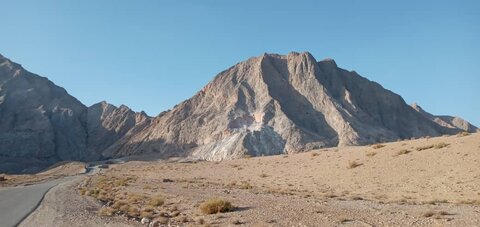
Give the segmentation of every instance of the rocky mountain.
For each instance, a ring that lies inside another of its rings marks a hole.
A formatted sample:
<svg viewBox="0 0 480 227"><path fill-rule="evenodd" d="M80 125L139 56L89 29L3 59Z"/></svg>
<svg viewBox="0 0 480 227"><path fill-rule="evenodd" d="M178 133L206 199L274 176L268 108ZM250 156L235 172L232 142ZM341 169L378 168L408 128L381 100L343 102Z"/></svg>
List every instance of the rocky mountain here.
<svg viewBox="0 0 480 227"><path fill-rule="evenodd" d="M101 152L108 148L111 145L124 136L134 127L141 128L148 124L151 118L143 112L134 112L126 106L122 105L119 107L109 104L104 101L93 105L87 109L87 125L86 129L87 133L87 151L90 155L89 160L95 160L101 158Z"/></svg>
<svg viewBox="0 0 480 227"><path fill-rule="evenodd" d="M222 72L193 97L179 104L172 109L152 118L142 112L138 113L123 105L119 107L103 102L87 107L46 78L28 72L19 65L0 55L0 172L32 172L55 162L66 160L90 161L106 158L139 155L152 155L156 157L187 156L197 159L214 160L232 159L248 155L257 156L299 152L325 147L365 144L455 133L463 130L476 131L476 127L459 118L430 115L417 106L411 107L398 95L359 75L355 72L342 69L331 59L318 61L309 53L292 53L287 55L265 54L241 62Z"/></svg>
<svg viewBox="0 0 480 227"><path fill-rule="evenodd" d="M52 163L64 160L94 160L99 158L102 151L128 132L131 128L148 120L147 116L143 113L135 113L124 106L117 108L104 102L88 108L69 94L62 88L54 84L46 78L34 74L27 71L21 66L0 55L0 172L35 171Z"/></svg>
<svg viewBox="0 0 480 227"><path fill-rule="evenodd" d="M191 156L202 159L211 160L230 159L247 155L266 155L297 152L324 147L367 144L380 142L457 133L460 129L440 125L424 116L408 105L400 96L365 78L353 71L349 71L339 68L331 58L317 62L310 53L297 53L293 52L287 55L266 54L246 60L222 72L193 97L181 103L172 109L152 119L151 123L135 133L130 133L105 150L104 155L112 157L141 154L156 154L161 157L178 156Z"/></svg>
<svg viewBox="0 0 480 227"><path fill-rule="evenodd" d="M460 129L460 130L472 133L480 131L480 129L471 124L465 120L459 117L451 116L435 116L427 112L416 103L411 104L411 105L414 109L425 117L443 127Z"/></svg>

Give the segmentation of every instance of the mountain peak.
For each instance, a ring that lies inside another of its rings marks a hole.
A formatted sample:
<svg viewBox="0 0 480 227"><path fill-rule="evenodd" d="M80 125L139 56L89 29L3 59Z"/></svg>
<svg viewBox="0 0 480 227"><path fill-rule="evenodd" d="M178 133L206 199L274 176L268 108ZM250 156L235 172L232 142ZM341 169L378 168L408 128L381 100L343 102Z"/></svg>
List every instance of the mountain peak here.
<svg viewBox="0 0 480 227"><path fill-rule="evenodd" d="M292 51L285 55L274 53L266 53L266 52L261 55L260 58L270 57L277 58L292 58L303 57L304 59L315 60L315 59L311 53L309 52L300 52Z"/></svg>
<svg viewBox="0 0 480 227"><path fill-rule="evenodd" d="M327 59L317 62L309 52L291 52L285 55L266 53L239 63L219 74L216 78L193 97L151 120L151 124L141 131L136 131L112 146L105 153L112 157L145 153L158 153L166 158L173 155L188 156L209 160L217 160L237 158L247 154L256 156L298 152L325 147L368 144L424 136L434 136L456 133L458 129L441 127L408 106L400 96L353 72L338 69L334 59Z"/></svg>
<svg viewBox="0 0 480 227"><path fill-rule="evenodd" d="M323 68L333 69L338 68L338 67L334 59L330 58L326 58L318 62L319 66L321 66Z"/></svg>

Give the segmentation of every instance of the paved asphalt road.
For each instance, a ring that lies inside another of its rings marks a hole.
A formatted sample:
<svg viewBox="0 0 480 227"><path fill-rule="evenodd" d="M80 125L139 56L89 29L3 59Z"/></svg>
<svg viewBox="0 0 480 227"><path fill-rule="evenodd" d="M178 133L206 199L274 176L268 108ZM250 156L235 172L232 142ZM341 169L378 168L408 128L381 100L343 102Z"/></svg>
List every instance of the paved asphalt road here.
<svg viewBox="0 0 480 227"><path fill-rule="evenodd" d="M10 227L18 225L21 221L29 215L39 204L48 190L53 187L63 182L74 179L76 177L68 177L59 179L39 184L26 186L19 186L19 187L0 189L0 227Z"/></svg>

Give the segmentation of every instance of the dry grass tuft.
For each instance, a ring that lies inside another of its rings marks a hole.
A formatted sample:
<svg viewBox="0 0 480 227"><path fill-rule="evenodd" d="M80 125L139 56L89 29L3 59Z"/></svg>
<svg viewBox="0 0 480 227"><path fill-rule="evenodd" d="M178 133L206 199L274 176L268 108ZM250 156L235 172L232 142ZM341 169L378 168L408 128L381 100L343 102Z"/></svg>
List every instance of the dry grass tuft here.
<svg viewBox="0 0 480 227"><path fill-rule="evenodd" d="M346 223L354 221L353 219L345 218L341 218L339 221L339 223L343 224L347 224Z"/></svg>
<svg viewBox="0 0 480 227"><path fill-rule="evenodd" d="M269 177L268 176L268 175L264 173L260 174L260 177L263 178Z"/></svg>
<svg viewBox="0 0 480 227"><path fill-rule="evenodd" d="M476 205L480 205L480 199L476 199L478 200L463 200L458 202L458 204L463 204Z"/></svg>
<svg viewBox="0 0 480 227"><path fill-rule="evenodd" d="M421 215L424 217L431 217L436 214L435 213L434 211L428 211L423 214Z"/></svg>
<svg viewBox="0 0 480 227"><path fill-rule="evenodd" d="M121 200L120 201L116 201L112 206L113 208L118 209L123 206L128 204L126 203L128 202Z"/></svg>
<svg viewBox="0 0 480 227"><path fill-rule="evenodd" d="M222 213L232 211L234 207L232 205L229 201L224 200L220 199L211 199L201 204L200 207L201 212L205 214L209 214Z"/></svg>
<svg viewBox="0 0 480 227"><path fill-rule="evenodd" d="M455 214L444 211L439 211L438 214L444 216L453 215Z"/></svg>
<svg viewBox="0 0 480 227"><path fill-rule="evenodd" d="M87 189L85 188L80 188L79 191L80 196L81 195L85 195L85 194L87 191Z"/></svg>
<svg viewBox="0 0 480 227"><path fill-rule="evenodd" d="M458 137L462 137L470 135L470 133L465 131L461 131L463 132L459 132L457 135Z"/></svg>
<svg viewBox="0 0 480 227"><path fill-rule="evenodd" d="M366 155L368 157L372 157L376 155L378 153L376 152L367 152Z"/></svg>
<svg viewBox="0 0 480 227"><path fill-rule="evenodd" d="M311 155L312 157L316 157L316 156L320 155L320 154L316 152L312 152Z"/></svg>
<svg viewBox="0 0 480 227"><path fill-rule="evenodd" d="M449 144L442 142L439 143L434 145L435 149L439 149L449 146Z"/></svg>
<svg viewBox="0 0 480 227"><path fill-rule="evenodd" d="M424 146L418 147L416 149L417 151L421 151L429 149L434 148L434 145L428 145Z"/></svg>
<svg viewBox="0 0 480 227"><path fill-rule="evenodd" d="M347 167L348 169L352 169L357 167L363 165L363 164L357 162L353 160L354 161L350 160L349 159Z"/></svg>
<svg viewBox="0 0 480 227"><path fill-rule="evenodd" d="M372 145L372 148L375 149L379 149L385 147L385 145L381 144L376 144Z"/></svg>
<svg viewBox="0 0 480 227"><path fill-rule="evenodd" d="M130 207L128 210L127 215L130 217L140 217L140 212L138 208L134 207Z"/></svg>
<svg viewBox="0 0 480 227"><path fill-rule="evenodd" d="M431 200L424 203L426 204L430 204L433 205L441 203L448 203L448 200L444 199L433 199L435 200Z"/></svg>
<svg viewBox="0 0 480 227"><path fill-rule="evenodd" d="M402 155L410 153L412 151L405 149L403 149L399 151L395 154L399 155Z"/></svg>
<svg viewBox="0 0 480 227"><path fill-rule="evenodd" d="M140 212L140 217L143 218L147 218L151 219L154 215L154 212L152 211L144 211L146 210Z"/></svg>
<svg viewBox="0 0 480 227"><path fill-rule="evenodd" d="M442 217L440 216L448 216L453 215L455 214L444 211L437 211L439 212L433 211L428 211L426 212L421 216L426 217L431 217L436 216L433 218L438 219Z"/></svg>
<svg viewBox="0 0 480 227"><path fill-rule="evenodd" d="M251 185L249 185L251 184L245 181L242 181L239 186L240 189L251 189L254 187Z"/></svg>
<svg viewBox="0 0 480 227"><path fill-rule="evenodd" d="M157 196L153 198L152 198L149 203L149 205L153 206L155 207L160 206L164 204L164 200L162 196Z"/></svg>
<svg viewBox="0 0 480 227"><path fill-rule="evenodd" d="M101 208L98 212L99 215L102 216L112 216L116 211L116 210L110 207L103 207L105 208Z"/></svg>

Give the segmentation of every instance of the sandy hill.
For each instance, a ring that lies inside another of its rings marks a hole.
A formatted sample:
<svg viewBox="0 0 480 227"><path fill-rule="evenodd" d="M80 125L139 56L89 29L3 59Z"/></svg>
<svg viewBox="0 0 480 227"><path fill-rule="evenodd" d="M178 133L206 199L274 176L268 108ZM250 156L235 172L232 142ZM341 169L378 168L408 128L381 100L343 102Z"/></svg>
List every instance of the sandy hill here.
<svg viewBox="0 0 480 227"><path fill-rule="evenodd" d="M165 204L156 208L150 218L174 225L193 225L201 219L206 224L220 226L236 225L247 226L480 226L479 200L480 170L480 133L466 134L428 138L379 144L372 146L348 146L337 148L329 148L294 154L247 158L214 162L134 161L112 166L103 172L86 180L84 191L104 190L100 194L116 196L96 198L111 204L140 197L139 202L128 204L135 209L141 210L149 206L148 201L161 194ZM208 215L201 211L200 205L212 198L220 198L230 202L238 208L231 212ZM112 181L129 181L125 187L107 183ZM122 210L114 205L109 206L113 211ZM78 197L76 186L71 193ZM45 217L44 213L39 213L38 217ZM51 218L45 218L47 225Z"/></svg>

